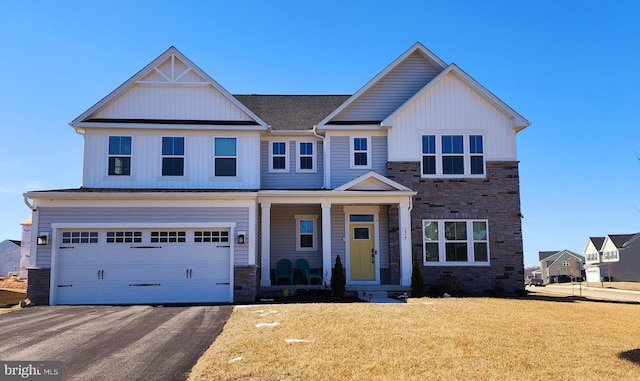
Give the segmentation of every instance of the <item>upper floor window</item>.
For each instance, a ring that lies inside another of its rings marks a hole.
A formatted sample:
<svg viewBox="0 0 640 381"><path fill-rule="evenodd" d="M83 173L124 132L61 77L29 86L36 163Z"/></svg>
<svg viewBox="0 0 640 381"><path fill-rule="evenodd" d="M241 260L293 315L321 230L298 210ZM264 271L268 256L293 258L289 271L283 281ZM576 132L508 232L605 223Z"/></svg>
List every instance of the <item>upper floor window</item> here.
<svg viewBox="0 0 640 381"><path fill-rule="evenodd" d="M280 171L284 172L288 171L288 156L287 142L271 142L270 149L270 171L278 172Z"/></svg>
<svg viewBox="0 0 640 381"><path fill-rule="evenodd" d="M351 150L351 156L350 160L351 168L371 168L370 157L370 149L369 138L365 137L355 137L352 139Z"/></svg>
<svg viewBox="0 0 640 381"><path fill-rule="evenodd" d="M315 171L315 167L314 142L298 142L297 161L297 171Z"/></svg>
<svg viewBox="0 0 640 381"><path fill-rule="evenodd" d="M441 135L439 138L435 135L423 135L421 143L422 145L422 158L421 163L423 176L442 175L453 176L476 175L484 175L485 171L483 140L483 135Z"/></svg>
<svg viewBox="0 0 640 381"><path fill-rule="evenodd" d="M481 220L423 220L423 239L424 265L435 265L439 264L450 265L485 265L489 263L489 249L488 240L487 221Z"/></svg>
<svg viewBox="0 0 640 381"><path fill-rule="evenodd" d="M162 137L162 176L184 176L184 137Z"/></svg>
<svg viewBox="0 0 640 381"><path fill-rule="evenodd" d="M109 142L108 175L116 175L129 176L131 167L131 136L109 136Z"/></svg>
<svg viewBox="0 0 640 381"><path fill-rule="evenodd" d="M232 177L237 175L237 151L236 138L215 138L214 149L214 176L228 176Z"/></svg>

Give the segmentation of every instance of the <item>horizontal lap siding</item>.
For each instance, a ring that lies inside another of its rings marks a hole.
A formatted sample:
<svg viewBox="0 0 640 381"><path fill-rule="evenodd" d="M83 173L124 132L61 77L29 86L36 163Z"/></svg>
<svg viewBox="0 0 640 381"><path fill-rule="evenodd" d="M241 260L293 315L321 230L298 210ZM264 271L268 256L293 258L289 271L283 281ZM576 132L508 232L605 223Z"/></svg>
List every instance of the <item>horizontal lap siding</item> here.
<svg viewBox="0 0 640 381"><path fill-rule="evenodd" d="M236 231L249 231L249 208L173 208L40 208L38 231L51 231L51 223L78 223L76 224L122 223L125 228L127 223L158 223L175 224L176 228L180 228L180 224L197 223L236 223ZM37 247L37 267L47 268L51 266L51 245L44 247ZM236 245L234 253L234 265L248 265L248 245Z"/></svg>
<svg viewBox="0 0 640 381"><path fill-rule="evenodd" d="M270 163L269 148L269 144L277 140L269 141L261 141L261 189L318 189L322 188L323 184L324 171L323 146L321 141L315 141L316 165L316 172L308 173L300 173L296 172L296 141L283 140L288 142L289 155L288 160L288 172L269 172ZM307 142L313 140L303 140Z"/></svg>
<svg viewBox="0 0 640 381"><path fill-rule="evenodd" d="M321 215L321 209L319 205L273 205L271 209L271 250L271 268L276 269L279 259L289 259L293 264L295 269L297 258L304 258L308 260L311 268L322 268L322 239L321 228L322 224ZM296 233L296 215L312 215L317 216L316 225L317 239L315 251L296 251L297 240Z"/></svg>
<svg viewBox="0 0 640 381"><path fill-rule="evenodd" d="M331 183L329 187L335 188L355 178L372 170L386 176L387 150L387 140L386 136L371 136L371 169L350 169L350 151L351 137L341 136L330 136Z"/></svg>

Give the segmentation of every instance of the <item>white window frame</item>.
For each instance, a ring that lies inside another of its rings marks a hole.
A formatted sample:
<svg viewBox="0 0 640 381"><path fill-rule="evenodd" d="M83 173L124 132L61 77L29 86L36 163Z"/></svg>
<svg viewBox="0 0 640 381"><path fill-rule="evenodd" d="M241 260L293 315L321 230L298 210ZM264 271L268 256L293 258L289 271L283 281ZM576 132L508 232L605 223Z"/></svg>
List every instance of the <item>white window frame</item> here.
<svg viewBox="0 0 640 381"><path fill-rule="evenodd" d="M289 141L269 141L269 172L290 172L289 155ZM284 156L285 162L285 169L273 168L273 159L277 156L279 157ZM284 155L279 154L275 155L273 151L273 143L283 143L285 146L285 151Z"/></svg>
<svg viewBox="0 0 640 381"><path fill-rule="evenodd" d="M133 141L133 137L130 135L109 135L107 139L107 149L108 155L107 172L107 176L112 177L132 177L132 169ZM115 153L113 155L110 151L111 138L129 138L130 146L130 154ZM129 174L119 174L115 173L111 174L109 171L111 158L117 159L120 158L129 158Z"/></svg>
<svg viewBox="0 0 640 381"><path fill-rule="evenodd" d="M422 261L424 266L434 267L441 266L489 266L491 261L490 256L489 227L488 220L482 219L464 220L466 219L422 219ZM467 240L445 240L445 222L466 222ZM467 246L467 261L446 261L446 243L451 243L454 242L464 242ZM427 241L425 238L425 232L424 225L428 221L437 223L438 238L437 241ZM426 242L431 242L438 243L438 261L426 261ZM487 261L475 261L474 243L486 243L487 251ZM476 239L473 235L473 222L483 222L487 230L485 235L485 239Z"/></svg>
<svg viewBox="0 0 640 381"><path fill-rule="evenodd" d="M213 176L217 178L224 179L232 179L238 177L238 171L239 167L238 163L239 159L239 143L238 145L239 139L235 136L215 136L213 140ZM216 159L227 159L231 158L235 159L235 176L217 175L216 172ZM235 139L235 156L218 155L215 148L216 146L216 139Z"/></svg>
<svg viewBox="0 0 640 381"><path fill-rule="evenodd" d="M318 215L295 215L296 227L296 251L317 251L317 247ZM312 243L312 247L301 247L301 242L300 221L310 220L313 222Z"/></svg>
<svg viewBox="0 0 640 381"><path fill-rule="evenodd" d="M449 133L443 134L425 133L420 135L420 139L418 139L420 145L419 149L420 155L420 168L421 178L440 178L444 177L449 178L486 178L486 134L480 133ZM442 140L444 136L462 136L463 140L463 154L443 154ZM463 162L464 168L462 174L444 174L443 165L443 158L448 156L463 156ZM422 136L435 136L435 154L431 153L424 154L422 148ZM424 174L423 159L426 156L435 157L436 174ZM471 159L476 156L481 156L483 163L483 174L471 174ZM482 153L471 153L471 136L481 136L482 142Z"/></svg>
<svg viewBox="0 0 640 381"><path fill-rule="evenodd" d="M371 146L372 148L372 140L371 136L354 136L350 138L350 169L371 169L372 164ZM366 153L367 157L367 161L366 165L355 165L355 153ZM367 143L367 150L355 150L355 139L366 139Z"/></svg>
<svg viewBox="0 0 640 381"><path fill-rule="evenodd" d="M296 141L296 172L302 172L313 173L317 172L316 153L316 142L312 141ZM311 156L312 162L312 169L302 169L300 163L301 165L301 157L307 157ZM312 147L312 155L306 155L308 154L303 155L301 154L300 145L300 144L304 143L310 143Z"/></svg>
<svg viewBox="0 0 640 381"><path fill-rule="evenodd" d="M186 164L187 140L185 136L179 136L163 135L161 139L161 159L162 157L161 166L161 176L164 178L182 178L186 177ZM176 154L174 153L165 155L162 151L163 144L164 138L178 139L182 139L183 147L183 154ZM182 175L177 175L169 174L167 175L163 174L164 166L164 158L171 159L182 159Z"/></svg>

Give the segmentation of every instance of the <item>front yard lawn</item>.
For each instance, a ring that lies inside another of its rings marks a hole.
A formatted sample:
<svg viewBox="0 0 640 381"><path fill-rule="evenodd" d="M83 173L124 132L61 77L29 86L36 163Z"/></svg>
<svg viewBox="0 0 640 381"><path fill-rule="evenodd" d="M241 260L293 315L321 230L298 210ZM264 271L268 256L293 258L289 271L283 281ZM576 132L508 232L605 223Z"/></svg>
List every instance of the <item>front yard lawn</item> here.
<svg viewBox="0 0 640 381"><path fill-rule="evenodd" d="M550 297L507 299L476 298L412 299L406 304L297 304L237 306L222 333L194 367L188 380L487 380L537 380L558 379L567 380L636 379L640 369L636 360L640 351L640 332L637 328L640 305L634 304L582 301L574 297Z"/></svg>

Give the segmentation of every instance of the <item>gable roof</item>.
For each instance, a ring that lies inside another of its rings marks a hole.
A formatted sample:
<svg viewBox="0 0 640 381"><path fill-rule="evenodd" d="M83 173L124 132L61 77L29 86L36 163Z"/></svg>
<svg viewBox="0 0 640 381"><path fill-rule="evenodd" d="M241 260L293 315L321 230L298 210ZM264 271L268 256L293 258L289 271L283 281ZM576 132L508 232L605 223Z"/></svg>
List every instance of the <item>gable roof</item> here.
<svg viewBox="0 0 640 381"><path fill-rule="evenodd" d="M370 171L334 189L334 191L406 191L415 193L414 191L374 171Z"/></svg>
<svg viewBox="0 0 640 381"><path fill-rule="evenodd" d="M118 124L155 125L182 125L229 125L252 126L247 128L267 129L268 125L201 69L180 52L176 47L171 47L86 111L72 121L70 125L75 128L112 126L119 128ZM220 119L198 119L166 118L161 119L133 118L101 117L100 113L114 103L137 85L160 86L181 86L204 87L213 90L218 101L228 102L229 108L233 108L237 117Z"/></svg>
<svg viewBox="0 0 640 381"><path fill-rule="evenodd" d="M560 251L540 251L539 254L539 260L541 261L559 252Z"/></svg>
<svg viewBox="0 0 640 381"><path fill-rule="evenodd" d="M445 69L448 65L418 41L406 51L379 73L369 81L346 101L325 118L318 124L319 128L333 128L329 124L341 124L337 117L344 111L353 106L364 97L378 85L385 85L384 81L394 75L394 70L404 63L408 61L412 56L419 57L433 68L434 74L427 76L423 76L424 83L417 83L419 87L407 94L397 94L395 101L383 106L388 109L386 113L381 109L382 105L377 105L378 112L383 112L384 116L370 120L346 121L350 124L375 124L379 123L389 114L402 104L421 87L430 81L436 73ZM384 86L388 88L384 91L389 91L389 86ZM389 102L389 97L385 100Z"/></svg>
<svg viewBox="0 0 640 381"><path fill-rule="evenodd" d="M311 130L321 120L351 96L347 95L253 95L235 95L233 96L245 105L263 120L270 124L272 130L282 130L286 131L297 130Z"/></svg>
<svg viewBox="0 0 640 381"><path fill-rule="evenodd" d="M432 80L416 93L402 105L381 122L381 126L392 126L394 117L413 104L416 100L435 86L440 81L448 75L454 75L468 86L474 90L481 96L507 115L511 117L512 122L512 126L517 132L529 126L531 123L492 93L461 69L454 63L452 63Z"/></svg>
<svg viewBox="0 0 640 381"><path fill-rule="evenodd" d="M582 262L584 262L584 257L580 255L569 250L565 249L557 252L543 259L545 262L546 260L547 267L556 262L562 258L566 256L572 256L578 259Z"/></svg>
<svg viewBox="0 0 640 381"><path fill-rule="evenodd" d="M605 238L609 238L610 242L611 240L617 249L623 249L628 241L633 238L636 234L611 234Z"/></svg>

